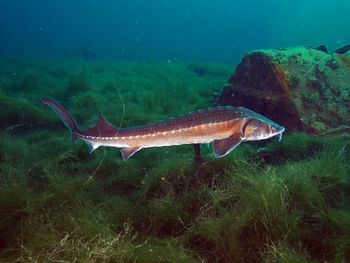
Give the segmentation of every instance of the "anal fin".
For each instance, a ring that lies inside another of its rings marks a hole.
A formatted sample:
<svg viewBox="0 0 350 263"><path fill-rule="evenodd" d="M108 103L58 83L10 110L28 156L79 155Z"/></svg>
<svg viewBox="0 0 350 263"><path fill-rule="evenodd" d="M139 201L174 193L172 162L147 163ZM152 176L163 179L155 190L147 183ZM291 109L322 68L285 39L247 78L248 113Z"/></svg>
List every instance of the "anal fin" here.
<svg viewBox="0 0 350 263"><path fill-rule="evenodd" d="M127 147L123 148L120 150L123 158L125 160L129 159L131 156L141 149L143 148L140 146L133 146L131 147Z"/></svg>
<svg viewBox="0 0 350 263"><path fill-rule="evenodd" d="M213 141L213 148L215 157L222 157L229 153L230 152L239 145L242 141L241 135L239 134L233 134L227 138Z"/></svg>

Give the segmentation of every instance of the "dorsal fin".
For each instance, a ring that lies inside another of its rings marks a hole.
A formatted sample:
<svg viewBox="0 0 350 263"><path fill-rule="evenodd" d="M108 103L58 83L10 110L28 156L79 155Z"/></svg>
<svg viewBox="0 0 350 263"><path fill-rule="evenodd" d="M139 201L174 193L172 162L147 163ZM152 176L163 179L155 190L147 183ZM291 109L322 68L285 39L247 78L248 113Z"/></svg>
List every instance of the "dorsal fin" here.
<svg viewBox="0 0 350 263"><path fill-rule="evenodd" d="M105 118L102 113L99 113L98 119L97 120L95 124L95 126L104 127L112 126L114 129L114 126L109 123Z"/></svg>
<svg viewBox="0 0 350 263"><path fill-rule="evenodd" d="M102 114L100 112L97 120L95 124L85 129L84 134L88 136L99 137L111 137L115 136L118 132L118 129L116 128L106 120Z"/></svg>

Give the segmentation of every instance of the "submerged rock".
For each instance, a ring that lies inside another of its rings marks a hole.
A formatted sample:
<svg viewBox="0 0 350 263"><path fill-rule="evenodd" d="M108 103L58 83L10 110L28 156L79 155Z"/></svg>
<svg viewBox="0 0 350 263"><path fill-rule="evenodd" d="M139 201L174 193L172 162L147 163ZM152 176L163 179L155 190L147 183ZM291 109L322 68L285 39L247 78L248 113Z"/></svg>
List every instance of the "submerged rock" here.
<svg viewBox="0 0 350 263"><path fill-rule="evenodd" d="M246 107L263 115L275 121L290 131L303 131L313 134L323 135L335 132L350 132L350 51L343 54L329 54L309 47L296 47L297 48L261 50L251 52L244 56L242 60L238 65L235 72L229 80L229 83L215 100L215 105L229 105Z"/></svg>

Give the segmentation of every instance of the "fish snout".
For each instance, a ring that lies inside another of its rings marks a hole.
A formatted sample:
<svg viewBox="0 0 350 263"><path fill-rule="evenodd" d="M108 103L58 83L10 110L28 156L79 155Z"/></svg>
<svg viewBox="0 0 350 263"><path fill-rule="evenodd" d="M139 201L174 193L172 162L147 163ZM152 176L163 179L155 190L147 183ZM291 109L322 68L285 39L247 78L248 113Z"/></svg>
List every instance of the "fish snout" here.
<svg viewBox="0 0 350 263"><path fill-rule="evenodd" d="M273 134L277 134L282 133L285 131L285 128L279 125L273 125L275 126L271 126L271 131Z"/></svg>
<svg viewBox="0 0 350 263"><path fill-rule="evenodd" d="M285 131L285 128L279 125L274 125L270 127L270 133L271 137L278 135L279 135L279 141L281 141L283 132Z"/></svg>

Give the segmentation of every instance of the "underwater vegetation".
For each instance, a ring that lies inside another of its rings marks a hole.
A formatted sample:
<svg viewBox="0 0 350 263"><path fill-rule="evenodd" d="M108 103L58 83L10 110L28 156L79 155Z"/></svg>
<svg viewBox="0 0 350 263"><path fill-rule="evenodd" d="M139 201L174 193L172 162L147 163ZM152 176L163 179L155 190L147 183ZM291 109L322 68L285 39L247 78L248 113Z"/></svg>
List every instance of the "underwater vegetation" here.
<svg viewBox="0 0 350 263"><path fill-rule="evenodd" d="M189 145L146 149L124 162L116 149L100 148L90 155L84 142L70 143L66 127L38 99L42 96L49 96L62 102L83 126L95 122L98 112L102 112L111 123L125 127L145 124L210 106L213 92L220 90L231 73L230 66L195 62L123 62L63 60L28 60L8 60L0 62L0 96L1 118L0 155L0 262L326 262L350 262L350 190L349 186L350 160L350 137L346 134L333 137L313 137L303 133L285 134L281 142L274 140L263 143L249 143L242 145L223 158L215 159L211 149L202 144L201 149L204 162L199 166L193 161L193 146ZM29 81L28 73L37 77Z"/></svg>

